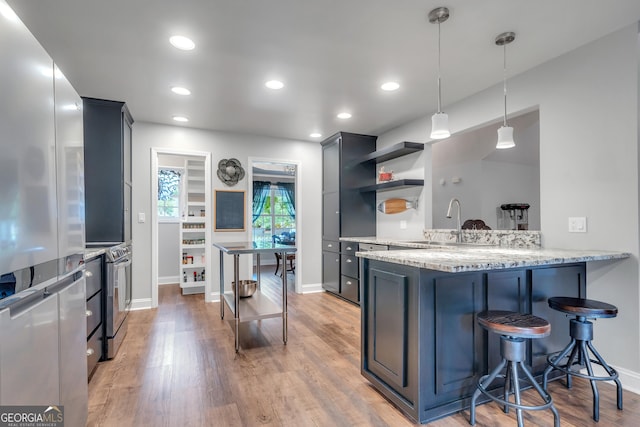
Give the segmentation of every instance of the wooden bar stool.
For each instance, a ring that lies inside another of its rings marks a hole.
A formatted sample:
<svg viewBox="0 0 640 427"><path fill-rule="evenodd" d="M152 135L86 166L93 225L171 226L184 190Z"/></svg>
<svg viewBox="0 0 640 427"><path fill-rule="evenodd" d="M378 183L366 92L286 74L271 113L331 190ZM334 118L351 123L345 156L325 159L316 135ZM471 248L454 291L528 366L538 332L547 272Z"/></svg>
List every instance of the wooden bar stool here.
<svg viewBox="0 0 640 427"><path fill-rule="evenodd" d="M543 388L547 390L547 381L549 373L556 369L566 374L566 387L571 389L573 376L590 380L594 398L593 403L593 417L594 421L599 421L599 396L596 381L615 381L617 389L617 408L623 410L622 387L616 371L608 365L592 344L593 334L593 324L588 319L617 317L618 307L600 301L569 297L553 297L548 300L549 306L553 309L576 317L570 320L570 331L571 341L562 351L548 356L548 364L543 376ZM607 375L595 375L592 364L600 365L606 371ZM580 372L581 367L586 367L587 374ZM577 365L579 369L571 369ZM589 351L595 358L591 358ZM562 361L566 358L566 362Z"/></svg>
<svg viewBox="0 0 640 427"><path fill-rule="evenodd" d="M541 410L550 409L554 416L554 427L560 427L559 415L553 403L552 397L538 384L525 364L526 356L526 339L542 338L548 336L552 330L548 321L537 316L508 311L484 311L477 315L478 323L489 331L501 335L501 352L502 360L491 373L480 378L472 398L470 412L470 424L475 426L475 410L477 398L482 394L504 406L504 412L508 414L510 406L516 408L518 427L523 427L523 419L522 410ZM522 405L521 400L518 367L523 372L525 378L536 390L545 403L537 406ZM487 389L498 376L505 378L503 398L492 395ZM514 394L514 402L509 400L510 394ZM506 374L498 374L506 367Z"/></svg>

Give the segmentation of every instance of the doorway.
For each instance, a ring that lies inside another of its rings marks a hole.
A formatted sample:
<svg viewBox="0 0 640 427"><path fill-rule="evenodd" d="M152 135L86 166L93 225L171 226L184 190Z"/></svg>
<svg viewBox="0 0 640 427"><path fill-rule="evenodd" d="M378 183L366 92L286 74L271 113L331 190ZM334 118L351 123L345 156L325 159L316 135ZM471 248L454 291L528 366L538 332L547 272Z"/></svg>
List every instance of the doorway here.
<svg viewBox="0 0 640 427"><path fill-rule="evenodd" d="M179 283L183 294L203 293L205 302L214 301L210 275L204 273L212 271L211 224L211 153L180 150L152 149L152 193L157 196L152 198L151 218L152 222L152 255L151 259L152 293L152 307L158 307L158 286L170 283ZM189 245L189 250L185 249L185 239Z"/></svg>
<svg viewBox="0 0 640 427"><path fill-rule="evenodd" d="M250 204L249 213L251 220L251 225L248 231L250 240L256 242L295 245L298 249L293 259L287 260L287 269L283 273L275 256L261 256L261 265L266 267L262 270L268 272L271 267L274 274L285 274L294 279L296 293L301 292L301 273L302 269L301 238L301 205L295 201L300 200L300 187L299 183L300 165L299 161L261 158L249 158L249 169L248 196ZM254 255L253 266L256 262Z"/></svg>

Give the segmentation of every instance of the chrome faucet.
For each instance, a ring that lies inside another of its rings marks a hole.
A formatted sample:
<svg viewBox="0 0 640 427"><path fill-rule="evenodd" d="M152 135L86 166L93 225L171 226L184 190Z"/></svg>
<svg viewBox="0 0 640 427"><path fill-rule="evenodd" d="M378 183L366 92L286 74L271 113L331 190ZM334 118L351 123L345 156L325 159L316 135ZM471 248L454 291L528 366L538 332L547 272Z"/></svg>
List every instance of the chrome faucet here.
<svg viewBox="0 0 640 427"><path fill-rule="evenodd" d="M453 205L455 202L457 205L457 226L455 234L456 234L456 242L460 243L462 241L461 226L461 208L459 200L456 198L452 198L450 201L448 209L446 216L448 218L452 218L451 213Z"/></svg>

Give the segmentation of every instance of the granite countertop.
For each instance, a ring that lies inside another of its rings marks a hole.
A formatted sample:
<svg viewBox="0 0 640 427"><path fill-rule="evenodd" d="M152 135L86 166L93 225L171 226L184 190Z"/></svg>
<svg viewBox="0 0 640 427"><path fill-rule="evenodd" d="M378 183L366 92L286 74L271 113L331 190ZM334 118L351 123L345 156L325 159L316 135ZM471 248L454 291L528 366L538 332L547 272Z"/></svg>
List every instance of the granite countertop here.
<svg viewBox="0 0 640 427"><path fill-rule="evenodd" d="M458 272L492 270L595 261L622 259L630 257L631 253L599 250L579 250L535 248L509 248L494 246L468 244L456 245L442 245L390 239L379 239L372 237L341 238L341 240L385 245L404 246L407 250L356 252L357 256L370 259L416 267L446 272Z"/></svg>

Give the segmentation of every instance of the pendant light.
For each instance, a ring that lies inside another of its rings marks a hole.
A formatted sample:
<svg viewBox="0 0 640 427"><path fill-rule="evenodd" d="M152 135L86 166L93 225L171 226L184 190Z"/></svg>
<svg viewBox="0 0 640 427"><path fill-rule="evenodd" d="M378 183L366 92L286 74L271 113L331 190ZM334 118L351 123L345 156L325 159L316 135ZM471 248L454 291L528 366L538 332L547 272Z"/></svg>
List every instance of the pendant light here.
<svg viewBox="0 0 640 427"><path fill-rule="evenodd" d="M450 134L448 122L448 115L441 111L441 87L440 64L440 24L449 18L449 9L445 7L438 7L438 8L431 10L428 15L429 23L438 24L438 111L432 117L432 128L430 137L433 139L441 139L448 138Z"/></svg>
<svg viewBox="0 0 640 427"><path fill-rule="evenodd" d="M515 32L506 32L497 36L494 43L499 46L503 46L503 82L504 104L504 108L503 125L498 130L498 139L496 147L498 149L506 149L515 147L515 144L513 136L513 127L507 126L507 106L506 63L506 45L514 41L515 39Z"/></svg>

